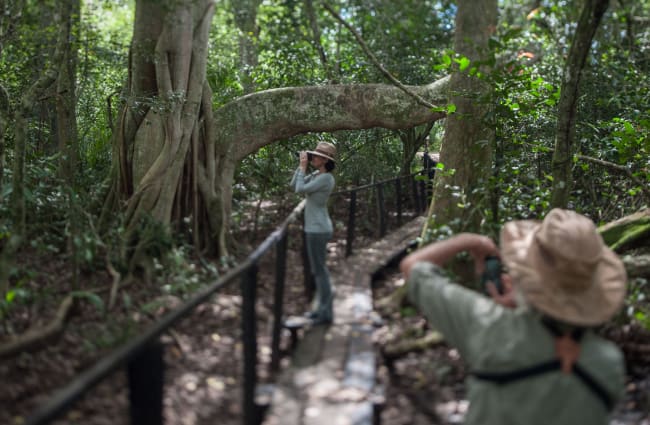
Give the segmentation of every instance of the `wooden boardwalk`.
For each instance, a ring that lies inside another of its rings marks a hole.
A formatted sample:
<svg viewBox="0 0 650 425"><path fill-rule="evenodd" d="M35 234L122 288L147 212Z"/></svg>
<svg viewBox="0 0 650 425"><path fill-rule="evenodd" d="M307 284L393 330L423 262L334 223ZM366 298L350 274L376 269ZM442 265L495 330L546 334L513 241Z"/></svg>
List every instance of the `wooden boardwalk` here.
<svg viewBox="0 0 650 425"><path fill-rule="evenodd" d="M335 289L334 310L334 323L330 326L317 326L304 329L293 355L291 366L279 377L270 406L263 422L266 425L362 425L376 423L375 408L383 398L381 389L375 386L376 358L371 336L379 318L374 312L371 291L372 276L403 254L408 245L418 237L424 222L424 217L418 217L365 249L358 249L331 277Z"/></svg>

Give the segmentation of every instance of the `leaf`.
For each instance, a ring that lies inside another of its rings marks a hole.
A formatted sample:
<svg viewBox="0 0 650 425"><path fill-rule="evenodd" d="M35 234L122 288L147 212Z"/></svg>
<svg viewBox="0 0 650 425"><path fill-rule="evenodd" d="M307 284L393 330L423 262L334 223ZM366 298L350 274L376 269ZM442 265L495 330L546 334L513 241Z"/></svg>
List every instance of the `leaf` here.
<svg viewBox="0 0 650 425"><path fill-rule="evenodd" d="M455 59L454 61L458 63L460 71L462 71L466 69L470 64L470 60L466 57L463 56L463 57L459 59Z"/></svg>
<svg viewBox="0 0 650 425"><path fill-rule="evenodd" d="M450 56L446 54L442 56L442 62L434 67L435 70L438 71L440 70L449 68L451 66L452 60Z"/></svg>

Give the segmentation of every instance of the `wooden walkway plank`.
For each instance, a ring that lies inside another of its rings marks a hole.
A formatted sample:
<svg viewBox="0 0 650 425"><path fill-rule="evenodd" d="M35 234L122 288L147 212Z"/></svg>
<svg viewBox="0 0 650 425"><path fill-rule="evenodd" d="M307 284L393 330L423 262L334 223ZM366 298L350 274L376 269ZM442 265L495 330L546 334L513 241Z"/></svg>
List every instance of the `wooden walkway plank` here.
<svg viewBox="0 0 650 425"><path fill-rule="evenodd" d="M334 311L334 323L330 326L316 326L306 329L295 350L290 367L282 373L278 380L268 412L263 421L263 425L373 425L375 407L373 403L376 383L376 354L372 339L376 318L374 318L371 283L373 275L400 256L409 244L418 237L424 222L424 217L418 217L366 248L359 250L347 259L331 278L335 290Z"/></svg>

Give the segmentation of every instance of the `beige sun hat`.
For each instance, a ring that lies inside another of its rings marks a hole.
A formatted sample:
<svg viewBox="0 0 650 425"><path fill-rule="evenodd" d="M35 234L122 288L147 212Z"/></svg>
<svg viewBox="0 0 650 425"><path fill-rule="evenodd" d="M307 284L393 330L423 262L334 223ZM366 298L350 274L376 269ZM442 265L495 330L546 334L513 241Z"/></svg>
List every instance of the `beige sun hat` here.
<svg viewBox="0 0 650 425"><path fill-rule="evenodd" d="M623 263L615 253L605 245L593 222L588 218L573 211L556 208L550 211L542 222L529 220L507 222L501 232L501 256L507 266L515 284L520 288L526 300L537 309L551 317L574 325L593 326L606 322L622 307L626 291L627 277Z"/></svg>
<svg viewBox="0 0 650 425"><path fill-rule="evenodd" d="M332 144L328 142L319 142L317 146L314 150L307 150L306 152L323 157L332 161L336 162L335 158L336 152L336 147Z"/></svg>

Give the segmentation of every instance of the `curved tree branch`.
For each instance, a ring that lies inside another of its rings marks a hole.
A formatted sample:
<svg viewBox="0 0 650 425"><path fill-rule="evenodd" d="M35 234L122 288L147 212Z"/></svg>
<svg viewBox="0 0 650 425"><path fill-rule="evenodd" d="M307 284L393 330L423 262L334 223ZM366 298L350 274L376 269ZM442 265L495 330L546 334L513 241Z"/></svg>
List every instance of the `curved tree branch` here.
<svg viewBox="0 0 650 425"><path fill-rule="evenodd" d="M446 114L414 102L411 97L404 94L402 90L386 84L360 84L358 85L334 85L286 88L268 90L248 95L237 99L216 110L214 128L218 141L228 141L227 145L232 146L231 157L236 161L274 141L309 132L319 132L364 129L375 127L381 127L394 130L407 128L444 118ZM408 87L409 91L442 104L446 102L449 76L428 85Z"/></svg>

